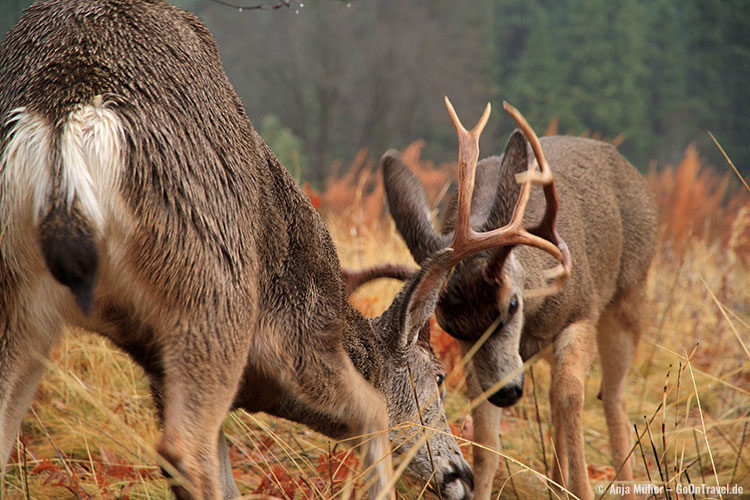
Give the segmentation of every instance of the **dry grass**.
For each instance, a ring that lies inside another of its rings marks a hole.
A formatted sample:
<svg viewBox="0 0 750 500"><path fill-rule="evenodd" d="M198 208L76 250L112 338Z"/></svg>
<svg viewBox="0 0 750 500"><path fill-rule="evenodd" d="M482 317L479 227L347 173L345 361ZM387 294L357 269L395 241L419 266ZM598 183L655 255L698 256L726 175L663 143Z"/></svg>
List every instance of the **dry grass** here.
<svg viewBox="0 0 750 500"><path fill-rule="evenodd" d="M750 356L748 352L750 324L750 203L746 192L733 188L738 179L718 176L702 166L697 152L689 149L681 165L650 174L664 223L663 243L648 284L653 305L636 360L627 380L627 405L631 420L641 439L633 451L636 477L640 481L692 484L740 484L750 493ZM81 332L70 332L55 352L9 463L6 490L7 498L164 498L168 493L152 448L159 435L143 372L101 338ZM335 443L298 425L267 417L236 413L226 421L235 476L243 493L291 498L363 497L361 484L351 482L359 473L358 461L345 445ZM357 159L356 175L333 178L319 200L345 265L356 267L385 262L413 262L392 224L383 214L380 183L364 156ZM550 494L539 476L551 466L552 446L549 427L549 372L544 362L533 366L535 383L526 383L526 396L506 413L501 429L503 458L494 486L503 498L547 498ZM601 373L595 363L587 380L584 422L590 475L594 484L607 485L614 475L608 450L608 437L601 404L596 398ZM462 387L460 356L454 342L433 325L434 346L454 375L446 407L466 454L470 455L471 424ZM389 302L400 284L383 280L366 286L352 298L365 314L378 314ZM420 144L414 144L406 157L427 183L430 200L436 201L442 194L450 171L419 160ZM424 494L422 485L402 479L397 487L404 497L416 498Z"/></svg>

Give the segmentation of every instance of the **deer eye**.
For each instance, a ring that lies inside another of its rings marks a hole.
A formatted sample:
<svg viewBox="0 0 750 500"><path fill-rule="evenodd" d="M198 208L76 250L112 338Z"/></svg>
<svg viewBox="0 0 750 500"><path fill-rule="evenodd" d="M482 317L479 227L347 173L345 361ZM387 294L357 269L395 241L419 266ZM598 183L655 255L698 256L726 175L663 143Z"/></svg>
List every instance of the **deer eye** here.
<svg viewBox="0 0 750 500"><path fill-rule="evenodd" d="M443 384L443 383L445 379L445 375L439 373L436 377L436 382L440 392L441 401L445 399L445 388Z"/></svg>
<svg viewBox="0 0 750 500"><path fill-rule="evenodd" d="M508 310L508 318L512 317L518 309L519 305L518 300L516 295L514 295L511 299L509 303Z"/></svg>

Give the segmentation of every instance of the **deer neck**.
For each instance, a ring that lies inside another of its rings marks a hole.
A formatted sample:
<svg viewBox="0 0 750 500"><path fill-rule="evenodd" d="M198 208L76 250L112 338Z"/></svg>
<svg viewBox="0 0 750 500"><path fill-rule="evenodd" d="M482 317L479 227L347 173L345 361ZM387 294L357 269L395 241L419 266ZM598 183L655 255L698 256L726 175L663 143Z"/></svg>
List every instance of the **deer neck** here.
<svg viewBox="0 0 750 500"><path fill-rule="evenodd" d="M379 383L383 379L381 375L384 368L384 359L383 354L386 348L374 331L369 320L365 317L345 299L345 307L343 345L355 368L368 382L379 390L383 390Z"/></svg>

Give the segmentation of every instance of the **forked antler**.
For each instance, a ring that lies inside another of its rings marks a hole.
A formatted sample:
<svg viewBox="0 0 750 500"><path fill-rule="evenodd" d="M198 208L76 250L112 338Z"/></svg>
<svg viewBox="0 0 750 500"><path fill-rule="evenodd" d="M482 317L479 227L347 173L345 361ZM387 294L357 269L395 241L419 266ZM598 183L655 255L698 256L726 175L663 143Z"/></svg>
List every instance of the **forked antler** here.
<svg viewBox="0 0 750 500"><path fill-rule="evenodd" d="M545 159L537 136L522 115L508 103L504 101L504 108L516 121L532 147L536 160L530 164L528 170L516 176L516 182L522 185L519 198L510 221L506 226L492 230L478 233L470 227L470 210L479 150L479 138L489 118L490 108L489 102L478 123L471 131L467 131L461 123L449 99L445 97L446 106L455 126L459 140L459 175L458 210L452 246L454 252L452 262L454 264L471 255L495 247L518 245L525 245L542 249L560 262L559 266L545 274L547 278L555 279L554 283L542 289L537 289L525 292L525 296L546 295L560 290L568 278L571 267L571 259L568 247L555 231L555 222L558 206L558 202L551 171ZM542 222L530 231L523 228L523 218L530 196L532 183L543 185L546 201L546 210ZM541 173L536 168L537 164L541 167Z"/></svg>

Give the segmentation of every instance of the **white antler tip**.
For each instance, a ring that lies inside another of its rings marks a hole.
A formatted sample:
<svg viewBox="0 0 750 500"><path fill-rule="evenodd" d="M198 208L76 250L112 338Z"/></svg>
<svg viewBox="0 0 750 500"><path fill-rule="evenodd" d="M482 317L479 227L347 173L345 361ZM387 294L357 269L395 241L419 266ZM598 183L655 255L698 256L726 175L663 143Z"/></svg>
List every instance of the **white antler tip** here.
<svg viewBox="0 0 750 500"><path fill-rule="evenodd" d="M544 173L537 171L535 166L531 169L523 172L515 173L514 178L517 184L523 184L527 182L542 185L547 185L553 183L553 178L549 172L544 172ZM535 165L538 163L534 160Z"/></svg>
<svg viewBox="0 0 750 500"><path fill-rule="evenodd" d="M567 271L563 265L559 265L555 267L544 271L544 277L549 280L553 279L557 280L569 273Z"/></svg>
<svg viewBox="0 0 750 500"><path fill-rule="evenodd" d="M454 108L448 96L446 94L444 97L444 101L447 108L451 114L454 114L455 112Z"/></svg>
<svg viewBox="0 0 750 500"><path fill-rule="evenodd" d="M460 139L462 132L466 134L466 130L462 124L450 100L447 96L444 96L445 104L455 128L456 128L458 134Z"/></svg>
<svg viewBox="0 0 750 500"><path fill-rule="evenodd" d="M475 127L472 131L474 133L478 136L482 132L488 121L491 111L491 104L492 103L488 102L479 121Z"/></svg>

